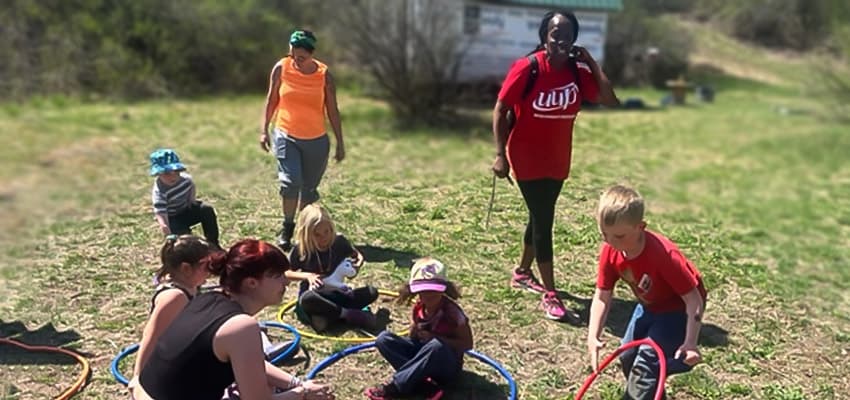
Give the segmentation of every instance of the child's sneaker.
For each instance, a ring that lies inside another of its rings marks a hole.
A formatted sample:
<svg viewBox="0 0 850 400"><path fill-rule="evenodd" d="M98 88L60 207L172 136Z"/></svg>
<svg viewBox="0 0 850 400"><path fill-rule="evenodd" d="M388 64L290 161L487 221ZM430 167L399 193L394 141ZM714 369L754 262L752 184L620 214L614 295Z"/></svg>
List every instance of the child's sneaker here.
<svg viewBox="0 0 850 400"><path fill-rule="evenodd" d="M369 311L350 309L344 309L342 316L347 323L356 327L364 329L368 331L375 329L377 317Z"/></svg>
<svg viewBox="0 0 850 400"><path fill-rule="evenodd" d="M442 389L434 380L429 377L427 377L421 388L422 392L426 400L440 400L445 392Z"/></svg>
<svg viewBox="0 0 850 400"><path fill-rule="evenodd" d="M510 283L513 288L527 290L538 294L542 294L546 292L545 288L541 285L530 269L522 271L517 268L513 270Z"/></svg>
<svg viewBox="0 0 850 400"><path fill-rule="evenodd" d="M547 318L554 320L562 320L567 315L567 311L565 307L554 291L550 291L545 293L542 298L541 305L545 313Z"/></svg>
<svg viewBox="0 0 850 400"><path fill-rule="evenodd" d="M398 399L402 397L395 385L390 382L372 388L368 388L363 392L367 398L371 400L387 400Z"/></svg>

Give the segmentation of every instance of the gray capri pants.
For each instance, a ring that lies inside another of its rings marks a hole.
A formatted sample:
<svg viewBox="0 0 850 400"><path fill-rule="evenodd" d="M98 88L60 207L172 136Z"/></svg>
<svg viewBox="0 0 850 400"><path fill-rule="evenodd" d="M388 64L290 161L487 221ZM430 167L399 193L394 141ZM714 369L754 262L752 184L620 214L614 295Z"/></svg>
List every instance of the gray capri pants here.
<svg viewBox="0 0 850 400"><path fill-rule="evenodd" d="M305 140L293 138L282 130L274 129L273 147L278 163L278 178L280 182L280 195L284 198L290 199L300 197L301 206L316 202L320 198L317 188L322 178L328 163L330 144L329 138L327 134L314 139Z"/></svg>

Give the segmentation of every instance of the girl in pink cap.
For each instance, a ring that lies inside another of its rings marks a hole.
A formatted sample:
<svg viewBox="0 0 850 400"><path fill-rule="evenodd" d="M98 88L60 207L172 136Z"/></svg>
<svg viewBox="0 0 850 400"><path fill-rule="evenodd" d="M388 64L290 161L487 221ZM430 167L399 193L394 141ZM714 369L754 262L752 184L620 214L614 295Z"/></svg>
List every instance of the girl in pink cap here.
<svg viewBox="0 0 850 400"><path fill-rule="evenodd" d="M409 282L402 287L398 301L407 302L415 295L417 300L413 307L409 337L401 337L388 331L383 332L376 338L376 347L384 358L391 364L396 371L391 380L381 385L365 390L366 397L373 400L395 399L412 395L424 395L426 399L433 400L441 398L443 393L441 386L453 382L462 372L464 352L473 348L473 340L468 318L456 301L460 296L457 287L447 279L445 266L438 260L426 257L419 260L413 265Z"/></svg>

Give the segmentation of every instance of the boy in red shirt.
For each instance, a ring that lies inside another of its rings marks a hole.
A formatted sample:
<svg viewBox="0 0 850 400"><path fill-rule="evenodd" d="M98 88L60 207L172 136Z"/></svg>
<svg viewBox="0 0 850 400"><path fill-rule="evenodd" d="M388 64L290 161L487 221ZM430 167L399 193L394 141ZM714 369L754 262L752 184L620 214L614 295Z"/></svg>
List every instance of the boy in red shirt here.
<svg viewBox="0 0 850 400"><path fill-rule="evenodd" d="M667 359L667 374L686 372L701 360L697 342L705 305L706 293L699 271L679 250L673 242L661 234L646 230L643 199L633 188L617 185L610 188L601 196L597 212L597 222L604 241L600 251L597 284L591 307L587 344L593 370L597 370L599 351L603 345L600 336L609 310L615 284L620 279L625 281L639 300L622 340L622 344L648 337L655 341L662 349ZM646 345L625 352L619 357L627 380L624 399L653 399L658 383L659 363L657 355Z"/></svg>

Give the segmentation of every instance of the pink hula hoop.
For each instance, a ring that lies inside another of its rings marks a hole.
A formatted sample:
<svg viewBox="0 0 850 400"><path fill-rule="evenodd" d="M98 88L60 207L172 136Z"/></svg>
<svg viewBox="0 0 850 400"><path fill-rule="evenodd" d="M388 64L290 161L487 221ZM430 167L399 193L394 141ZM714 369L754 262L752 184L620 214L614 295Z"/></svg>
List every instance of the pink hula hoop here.
<svg viewBox="0 0 850 400"><path fill-rule="evenodd" d="M623 352L631 348L643 345L649 345L655 351L658 356L659 362L659 380L654 400L661 400L666 382L667 372L666 359L661 347L650 338L645 338L630 342L620 347L614 352L604 359L600 367L587 378L579 390L576 395L575 400L580 400L601 372L618 356Z"/></svg>

